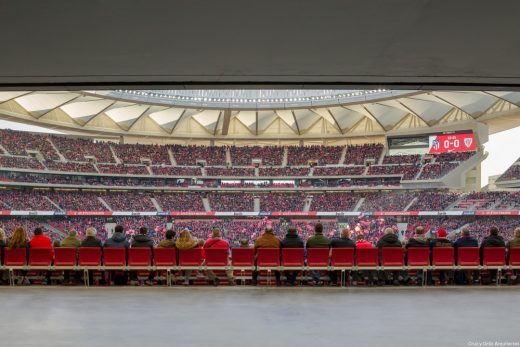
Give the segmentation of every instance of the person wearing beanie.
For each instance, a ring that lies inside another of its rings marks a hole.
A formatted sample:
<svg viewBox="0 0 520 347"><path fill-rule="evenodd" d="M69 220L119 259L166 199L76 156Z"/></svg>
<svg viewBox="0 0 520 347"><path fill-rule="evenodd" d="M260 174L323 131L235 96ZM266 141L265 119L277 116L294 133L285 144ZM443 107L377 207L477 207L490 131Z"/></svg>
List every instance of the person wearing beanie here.
<svg viewBox="0 0 520 347"><path fill-rule="evenodd" d="M86 229L86 238L82 241L80 246L83 247L102 247L102 243L101 242L98 238L96 238L97 231L94 227L90 227Z"/></svg>
<svg viewBox="0 0 520 347"><path fill-rule="evenodd" d="M153 240L147 236L149 230L145 227L140 227L138 235L133 236L133 240L131 246L133 248L146 247L153 248Z"/></svg>
<svg viewBox="0 0 520 347"><path fill-rule="evenodd" d="M432 248L443 247L453 247L453 246L452 242L447 239L447 234L446 230L442 229L437 230L437 238L431 241L431 246ZM446 283L447 277L448 272L445 270L440 270L439 273L439 282L442 286Z"/></svg>
<svg viewBox="0 0 520 347"><path fill-rule="evenodd" d="M428 239L426 238L425 233L425 229L421 226L417 226L415 229L415 233L414 237L410 239L406 245L406 249L410 248L421 247L429 247L430 243Z"/></svg>

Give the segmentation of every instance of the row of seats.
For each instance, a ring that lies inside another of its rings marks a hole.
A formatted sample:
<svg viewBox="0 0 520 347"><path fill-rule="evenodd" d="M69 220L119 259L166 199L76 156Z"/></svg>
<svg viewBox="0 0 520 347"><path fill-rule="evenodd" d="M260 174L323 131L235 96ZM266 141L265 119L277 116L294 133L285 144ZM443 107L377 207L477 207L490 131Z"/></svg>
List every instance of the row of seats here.
<svg viewBox="0 0 520 347"><path fill-rule="evenodd" d="M405 254L404 248L383 248L380 254L378 248L317 248L313 249L293 248L263 248L255 250L251 248L234 248L231 252L231 263L228 249L203 249L199 248L178 251L172 248L159 248L152 250L148 248L109 248L83 247L78 250L74 248L35 248L29 249L28 256L25 248L5 248L2 269L69 269L73 270L93 268L133 270L131 268L176 268L177 270L193 268L202 269L234 269L238 268L283 270L290 269L355 269L359 268L383 270L387 268L418 269L499 268L520 268L520 247L510 248L506 262L506 249L502 247L483 248L483 258L480 257L480 249L475 247L459 248L456 253L454 248L433 248L430 256L430 248L409 248Z"/></svg>

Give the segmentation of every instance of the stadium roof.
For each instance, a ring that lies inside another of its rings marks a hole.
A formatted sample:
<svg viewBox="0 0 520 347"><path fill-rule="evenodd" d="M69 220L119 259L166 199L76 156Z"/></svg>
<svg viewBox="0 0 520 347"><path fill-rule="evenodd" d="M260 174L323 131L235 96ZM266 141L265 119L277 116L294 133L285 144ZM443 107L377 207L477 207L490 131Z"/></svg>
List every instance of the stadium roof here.
<svg viewBox="0 0 520 347"><path fill-rule="evenodd" d="M489 125L489 134L520 125L520 92L476 91L395 91L383 90L365 91L343 90L287 90L173 91L118 91L24 91L0 92L0 118L55 129L69 133L102 136L145 136L176 139L234 139L238 140L287 139L333 139L351 137L435 132L458 128L472 128L478 123Z"/></svg>

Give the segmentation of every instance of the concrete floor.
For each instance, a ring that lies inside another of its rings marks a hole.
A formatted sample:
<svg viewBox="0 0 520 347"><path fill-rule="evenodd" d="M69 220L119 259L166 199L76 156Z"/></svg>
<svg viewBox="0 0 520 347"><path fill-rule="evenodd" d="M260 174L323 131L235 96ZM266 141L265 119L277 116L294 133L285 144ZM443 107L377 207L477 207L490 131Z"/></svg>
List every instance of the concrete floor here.
<svg viewBox="0 0 520 347"><path fill-rule="evenodd" d="M165 288L133 287L111 288L39 287L0 287L0 346L143 346L147 347L168 346L260 346L265 347L290 346L468 346L473 342L512 342L520 344L519 316L520 298L520 287L438 288L258 288L245 287Z"/></svg>

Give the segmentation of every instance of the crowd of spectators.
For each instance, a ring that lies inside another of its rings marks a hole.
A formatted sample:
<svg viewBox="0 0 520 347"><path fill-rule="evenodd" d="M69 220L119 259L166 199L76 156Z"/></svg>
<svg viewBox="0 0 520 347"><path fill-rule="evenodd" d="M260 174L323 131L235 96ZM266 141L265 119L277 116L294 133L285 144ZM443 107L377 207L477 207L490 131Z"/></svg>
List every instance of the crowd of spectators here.
<svg viewBox="0 0 520 347"><path fill-rule="evenodd" d="M260 211L303 211L304 204L306 199L306 195L302 193L289 194L279 193L271 193L259 195L260 201Z"/></svg>
<svg viewBox="0 0 520 347"><path fill-rule="evenodd" d="M365 170L365 166L343 166L339 167L315 167L313 171L313 176L345 176L362 175Z"/></svg>
<svg viewBox="0 0 520 347"><path fill-rule="evenodd" d="M352 211L358 201L359 201L360 197L359 195L350 193L344 193L334 192L336 193L316 194L312 195L312 202L309 210L316 211Z"/></svg>
<svg viewBox="0 0 520 347"><path fill-rule="evenodd" d="M212 211L254 211L254 197L252 194L244 193L240 194L240 198L237 198L237 194L231 194L209 193L208 197Z"/></svg>
<svg viewBox="0 0 520 347"><path fill-rule="evenodd" d="M10 129L0 129L0 144L7 150L9 154L14 155L27 156L29 152L27 151L38 151L46 160L59 160L59 157L52 145L48 140L48 136L44 135L27 132L8 130Z"/></svg>
<svg viewBox="0 0 520 347"><path fill-rule="evenodd" d="M409 209L411 211L441 211L445 209L459 198L459 194L455 193L447 192L421 192L416 195L416 200Z"/></svg>
<svg viewBox="0 0 520 347"><path fill-rule="evenodd" d="M287 161L289 165L307 165L310 161L314 161L318 163L318 165L334 164L335 165L339 164L340 159L345 146L324 146L314 145L312 146L288 146Z"/></svg>
<svg viewBox="0 0 520 347"><path fill-rule="evenodd" d="M286 167L280 168L272 167L270 168L259 168L259 176L265 177L272 176L290 177L291 176L308 176L310 168L290 167Z"/></svg>
<svg viewBox="0 0 520 347"><path fill-rule="evenodd" d="M161 207L163 211L204 211L204 208L202 200L202 194L194 192L190 192L186 193L155 193L153 196Z"/></svg>
<svg viewBox="0 0 520 347"><path fill-rule="evenodd" d="M10 210L33 211L54 211L58 209L45 197L45 192L34 191L14 190L0 190L0 202L4 203L3 209Z"/></svg>
<svg viewBox="0 0 520 347"><path fill-rule="evenodd" d="M53 161L45 161L44 164L48 170L53 171L75 172L96 173L97 171L94 166L90 163L67 162Z"/></svg>
<svg viewBox="0 0 520 347"><path fill-rule="evenodd" d="M114 163L115 161L109 146L109 142L96 141L89 139L74 138L63 136L51 135L50 139L59 151L67 160L83 162L87 161L87 157L89 158L94 157L98 163Z"/></svg>
<svg viewBox="0 0 520 347"><path fill-rule="evenodd" d="M197 166L198 167L172 166L151 166L152 171L154 175L165 176L186 176L193 177L202 175L201 168Z"/></svg>
<svg viewBox="0 0 520 347"><path fill-rule="evenodd" d="M113 192L111 193L100 194L101 198L110 206L112 210L117 211L157 211L150 198L150 195L143 193L134 193L132 194L120 192Z"/></svg>
<svg viewBox="0 0 520 347"><path fill-rule="evenodd" d="M360 211L372 212L377 211L403 211L407 205L411 202L414 197L413 193L387 193L383 194L373 193L368 193L365 195L365 199L360 209Z"/></svg>
<svg viewBox="0 0 520 347"><path fill-rule="evenodd" d="M503 181L516 180L520 179L520 165L512 165L499 177L498 181Z"/></svg>
<svg viewBox="0 0 520 347"><path fill-rule="evenodd" d="M436 157L435 161L438 162L459 162L467 160L477 152L445 152L447 153L442 153L434 156Z"/></svg>
<svg viewBox="0 0 520 347"><path fill-rule="evenodd" d="M202 160L206 161L207 165L213 165L217 166L226 164L226 147L222 146L196 146L192 145L184 146L178 145L174 145L171 147L177 165L185 165L192 166L196 165L198 160Z"/></svg>
<svg viewBox="0 0 520 347"><path fill-rule="evenodd" d="M389 155L385 156L383 160L383 164L416 164L419 160L420 159L420 155L412 154L414 155Z"/></svg>
<svg viewBox="0 0 520 347"><path fill-rule="evenodd" d="M146 166L140 165L135 165L113 164L97 164L98 168L101 173L113 174L132 175L149 175L149 173Z"/></svg>
<svg viewBox="0 0 520 347"><path fill-rule="evenodd" d="M243 146L245 147L229 146L232 164L236 166L248 166L252 165L252 159L261 159L262 165L267 166L281 166L284 148L277 146Z"/></svg>
<svg viewBox="0 0 520 347"><path fill-rule="evenodd" d="M1 155L0 158L0 166L7 168L17 168L31 170L43 170L45 169L41 162L35 159L27 157L18 157Z"/></svg>
<svg viewBox="0 0 520 347"><path fill-rule="evenodd" d="M426 164L423 168L421 173L418 179L421 180L425 180L438 179L444 176L451 171L459 165L457 163L445 162L440 163L434 163Z"/></svg>
<svg viewBox="0 0 520 347"><path fill-rule="evenodd" d="M75 211L73 210L92 211L104 211L108 209L100 202L96 193L88 192L49 192L44 194L55 203L63 210L68 210Z"/></svg>
<svg viewBox="0 0 520 347"><path fill-rule="evenodd" d="M371 165L366 173L369 175L402 175L403 180L413 180L419 171L421 166L411 164L413 165Z"/></svg>
<svg viewBox="0 0 520 347"><path fill-rule="evenodd" d="M365 144L363 145L351 145L347 146L346 154L344 163L348 165L364 165L366 159L372 159L376 161L380 158L384 148L383 144Z"/></svg>
<svg viewBox="0 0 520 347"><path fill-rule="evenodd" d="M255 175L255 168L249 168L235 167L231 168L215 167L206 167L206 176L225 177L250 177Z"/></svg>
<svg viewBox="0 0 520 347"><path fill-rule="evenodd" d="M159 165L170 165L171 163L168 152L168 147L163 145L147 144L111 144L118 158L125 164L141 164L143 159L147 159L151 161L152 164Z"/></svg>

